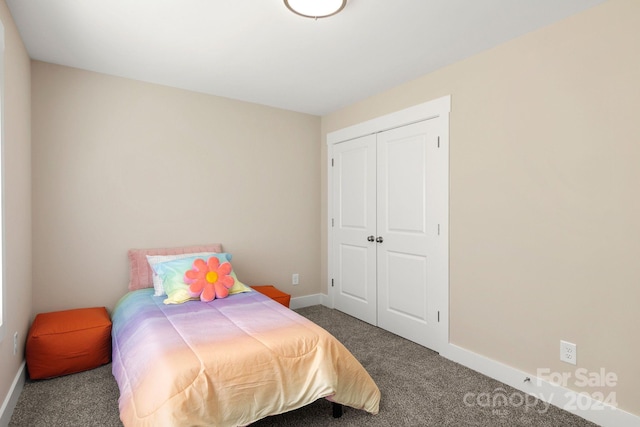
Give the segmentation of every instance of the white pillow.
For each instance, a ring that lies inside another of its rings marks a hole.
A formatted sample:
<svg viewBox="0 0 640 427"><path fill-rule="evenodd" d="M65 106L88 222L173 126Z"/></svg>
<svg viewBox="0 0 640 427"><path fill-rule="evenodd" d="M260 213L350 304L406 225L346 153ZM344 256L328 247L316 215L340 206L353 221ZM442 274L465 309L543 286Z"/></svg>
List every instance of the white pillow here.
<svg viewBox="0 0 640 427"><path fill-rule="evenodd" d="M156 272L154 266L159 263L192 257L196 256L201 257L207 257L212 256L216 252L199 252L197 253L191 253L171 255L146 255L147 260L153 272L152 278L153 282L154 292L154 296L162 296L166 294L163 285L162 279Z"/></svg>

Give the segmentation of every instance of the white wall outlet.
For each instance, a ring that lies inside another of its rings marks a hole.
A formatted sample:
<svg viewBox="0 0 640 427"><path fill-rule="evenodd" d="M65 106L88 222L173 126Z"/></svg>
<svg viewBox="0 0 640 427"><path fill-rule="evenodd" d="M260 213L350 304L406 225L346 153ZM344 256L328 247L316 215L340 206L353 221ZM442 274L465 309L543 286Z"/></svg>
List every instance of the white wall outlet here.
<svg viewBox="0 0 640 427"><path fill-rule="evenodd" d="M292 285L298 285L299 283L299 275L298 273L294 273L292 276Z"/></svg>
<svg viewBox="0 0 640 427"><path fill-rule="evenodd" d="M560 360L571 364L576 365L577 361L577 348L576 344L575 344L561 340L560 343Z"/></svg>
<svg viewBox="0 0 640 427"><path fill-rule="evenodd" d="M17 355L18 347L18 334L17 330L14 334L13 339L13 354L16 355Z"/></svg>

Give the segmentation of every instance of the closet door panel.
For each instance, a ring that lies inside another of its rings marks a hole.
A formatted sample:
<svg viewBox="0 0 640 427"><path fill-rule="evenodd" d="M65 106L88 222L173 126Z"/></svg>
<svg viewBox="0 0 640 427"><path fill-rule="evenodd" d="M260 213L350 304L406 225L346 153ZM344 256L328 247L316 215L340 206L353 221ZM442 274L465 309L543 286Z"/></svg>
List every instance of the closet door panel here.
<svg viewBox="0 0 640 427"><path fill-rule="evenodd" d="M377 321L376 258L375 236L376 230L376 137L371 135L338 144L334 147L333 184L333 195L334 215L333 220L334 242L333 248L335 272L333 285L335 289L334 302L336 308L362 320L375 325Z"/></svg>
<svg viewBox="0 0 640 427"><path fill-rule="evenodd" d="M378 207L385 215L381 220L385 226L385 233L395 233L421 235L425 233L426 199L425 186L426 182L425 153L424 135L417 134L398 138L391 138L389 134L381 143L383 152L386 156L386 162L380 166L383 173L381 184L384 188L384 193Z"/></svg>
<svg viewBox="0 0 640 427"><path fill-rule="evenodd" d="M374 270L375 266L371 267L368 254L368 248L346 244L341 244L339 248L339 252L340 273L338 277L340 294L345 298L348 298L357 301L350 301L351 303L358 302L366 305L373 297L370 292L371 291L367 285L370 281L376 279L370 277L370 271Z"/></svg>
<svg viewBox="0 0 640 427"><path fill-rule="evenodd" d="M377 137L378 172L377 177L377 232L381 239L377 246L378 272L378 326L433 349L433 330L436 326L437 317L429 290L430 260L430 241L436 237L437 225L430 218L428 182L430 159L437 147L437 134L433 122L428 120L379 133Z"/></svg>
<svg viewBox="0 0 640 427"><path fill-rule="evenodd" d="M414 321L426 323L427 319L427 311L426 306L428 288L423 285L426 283L427 264L426 257L411 254L389 251L385 251L386 256L387 274L386 282L393 281L398 282L388 294L387 310L400 318L409 317ZM408 294L412 297L407 298Z"/></svg>

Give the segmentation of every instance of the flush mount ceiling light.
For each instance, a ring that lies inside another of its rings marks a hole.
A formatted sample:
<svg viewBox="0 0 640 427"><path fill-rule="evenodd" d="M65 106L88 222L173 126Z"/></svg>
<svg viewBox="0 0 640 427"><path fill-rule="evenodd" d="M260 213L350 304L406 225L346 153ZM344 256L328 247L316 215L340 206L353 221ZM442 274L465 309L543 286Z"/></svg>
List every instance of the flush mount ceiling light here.
<svg viewBox="0 0 640 427"><path fill-rule="evenodd" d="M337 14L346 6L347 0L283 0L288 9L294 13L304 17L313 18L315 19L328 17Z"/></svg>

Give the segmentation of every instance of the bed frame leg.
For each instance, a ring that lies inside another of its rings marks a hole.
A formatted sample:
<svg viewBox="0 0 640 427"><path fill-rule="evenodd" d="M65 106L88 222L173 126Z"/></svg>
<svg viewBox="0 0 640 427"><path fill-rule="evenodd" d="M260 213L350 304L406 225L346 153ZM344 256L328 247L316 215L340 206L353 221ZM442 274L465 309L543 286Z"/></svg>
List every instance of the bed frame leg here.
<svg viewBox="0 0 640 427"><path fill-rule="evenodd" d="M343 407L342 405L338 403L332 402L333 419L334 418L340 418L343 414Z"/></svg>

